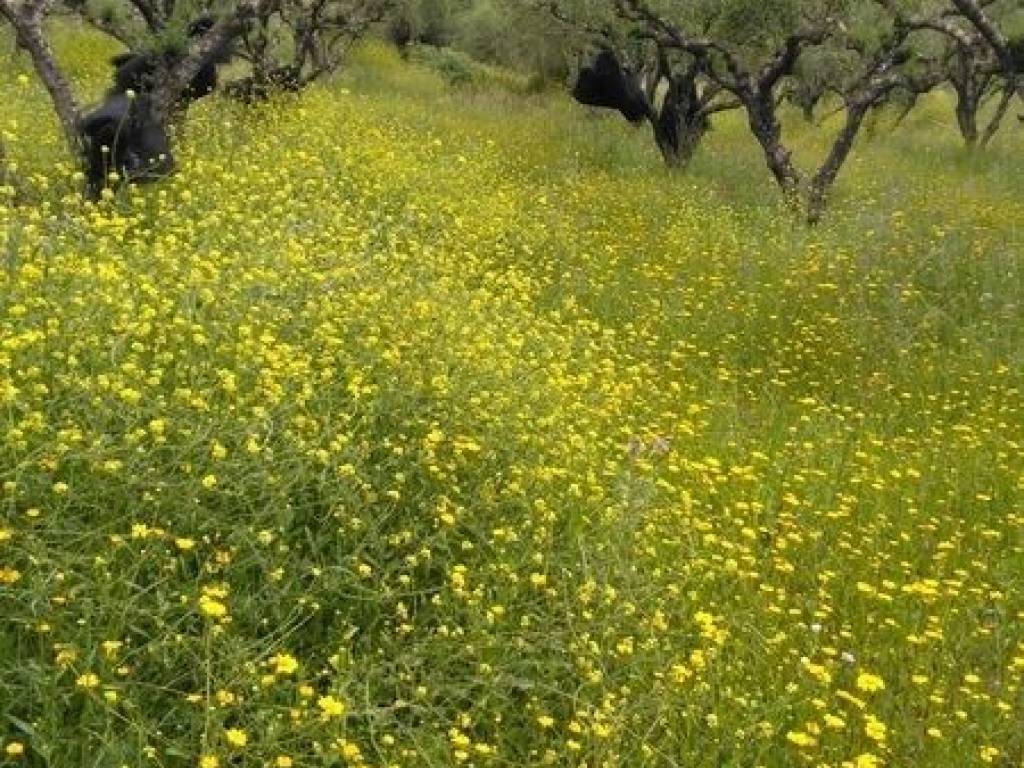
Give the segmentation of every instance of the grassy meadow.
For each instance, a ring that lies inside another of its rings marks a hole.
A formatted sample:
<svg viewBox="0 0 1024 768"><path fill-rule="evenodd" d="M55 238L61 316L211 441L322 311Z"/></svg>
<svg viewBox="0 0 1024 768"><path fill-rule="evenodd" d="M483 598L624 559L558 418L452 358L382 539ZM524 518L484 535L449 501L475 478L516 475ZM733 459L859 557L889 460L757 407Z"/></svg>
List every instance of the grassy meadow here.
<svg viewBox="0 0 1024 768"><path fill-rule="evenodd" d="M368 43L338 80L249 110L217 96L194 106L178 143L179 174L161 184L83 203L41 87L0 38L0 131L10 164L0 181L0 766L243 768L518 766L734 768L955 768L1024 765L1024 134L1014 121L987 154L961 150L948 102L937 95L896 132L883 116L843 172L827 222L811 230L785 213L740 115L721 119L686 175L662 172L648 133L590 114L557 94L524 97L499 88L450 89L439 75ZM110 43L77 27L56 28L56 48L88 97L102 92ZM793 123L802 157L823 151L819 133Z"/></svg>

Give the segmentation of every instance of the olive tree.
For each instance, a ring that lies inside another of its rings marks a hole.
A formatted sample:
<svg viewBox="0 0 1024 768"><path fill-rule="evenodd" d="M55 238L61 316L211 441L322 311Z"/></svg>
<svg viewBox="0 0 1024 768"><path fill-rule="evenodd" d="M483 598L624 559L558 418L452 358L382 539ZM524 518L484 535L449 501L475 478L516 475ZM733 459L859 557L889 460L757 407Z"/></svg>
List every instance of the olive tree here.
<svg viewBox="0 0 1024 768"><path fill-rule="evenodd" d="M788 204L803 210L809 222L819 221L836 178L848 157L868 113L895 90L916 88L914 72L907 65L911 58L909 42L915 31L880 0L783 0L772 4L747 0L607 0L616 17L629 26L632 34L648 41L671 56L700 62L700 75L721 93L730 95L746 113L748 127L762 151L766 165ZM784 136L779 101L786 80L792 77L809 50L827 58L837 74L830 85L841 102L844 119L822 161L812 169L800 168Z"/></svg>
<svg viewBox="0 0 1024 768"><path fill-rule="evenodd" d="M682 50L648 34L614 4L574 3L563 0L544 0L534 6L558 21L573 38L580 58L595 50L598 54L591 64L580 68L573 94L583 104L617 109L633 123L649 123L656 144L667 167L673 169L686 168L712 124L715 113L739 108L740 102L728 94L708 73L708 58L705 53Z"/></svg>
<svg viewBox="0 0 1024 768"><path fill-rule="evenodd" d="M1019 3L1000 3L993 0L951 0L958 14L988 46L998 65L998 69L1003 81L1000 102L982 140L983 145L988 144L998 130L1015 96L1024 101L1024 37L1011 38L1001 26L1001 21L1024 12Z"/></svg>
<svg viewBox="0 0 1024 768"><path fill-rule="evenodd" d="M275 0L259 10L243 28L237 53L240 58L248 62L251 74L227 86L229 91L246 99L261 97L276 89L299 91L316 80L337 70L351 46L375 24L384 20L395 7L395 0Z"/></svg>
<svg viewBox="0 0 1024 768"><path fill-rule="evenodd" d="M0 0L0 13L13 27L20 43L30 56L34 70L48 93L68 145L77 154L81 149L81 136L79 127L82 115L81 106L67 75L57 62L43 29L43 21L54 8L56 0ZM203 34L197 37L188 49L168 72L152 96L158 115L167 117L200 69L231 40L240 34L245 23L266 4L269 0L238 0Z"/></svg>

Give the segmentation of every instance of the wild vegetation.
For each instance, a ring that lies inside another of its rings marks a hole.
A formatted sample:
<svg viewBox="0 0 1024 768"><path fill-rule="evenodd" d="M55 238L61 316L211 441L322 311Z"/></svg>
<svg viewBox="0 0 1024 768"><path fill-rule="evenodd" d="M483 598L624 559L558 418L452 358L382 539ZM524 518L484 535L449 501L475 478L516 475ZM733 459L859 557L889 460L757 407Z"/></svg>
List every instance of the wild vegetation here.
<svg viewBox="0 0 1024 768"><path fill-rule="evenodd" d="M194 104L175 137L178 173L153 186L107 189L95 203L81 198L81 176L25 55L0 70L0 465L0 764L15 766L663 766L710 767L1019 766L1024 758L1024 324L1022 135L1006 129L981 154L963 149L948 93L928 94L895 130L896 110L870 116L822 224L808 229L787 214L740 112L718 116L683 175L658 171L658 148L622 121L592 116L560 95L525 97L501 87L452 90L441 75L379 43L364 44L340 77L248 106L221 95ZM112 39L62 20L46 32L83 99L99 98L108 84ZM798 162L823 156L829 136L780 105Z"/></svg>

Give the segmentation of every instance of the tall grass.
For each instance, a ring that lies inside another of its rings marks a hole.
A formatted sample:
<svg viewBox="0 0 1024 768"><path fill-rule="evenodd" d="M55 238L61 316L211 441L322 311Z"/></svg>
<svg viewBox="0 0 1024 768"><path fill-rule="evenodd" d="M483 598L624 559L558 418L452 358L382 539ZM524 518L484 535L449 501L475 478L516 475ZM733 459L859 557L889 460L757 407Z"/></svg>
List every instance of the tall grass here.
<svg viewBox="0 0 1024 768"><path fill-rule="evenodd" d="M0 197L0 753L10 765L315 766L920 766L1019 765L1024 756L1021 680L1024 675L1024 460L1020 136L1009 132L987 156L969 157L958 148L940 96L908 126L862 143L840 182L828 222L812 230L786 218L738 116L721 120L688 175L661 172L648 136L575 108L564 99L448 91L435 75L370 46L335 83L248 110L214 97L193 109L179 146L181 173L159 186L123 191L97 205L82 202L39 92L22 61L0 73L0 124L20 189ZM71 28L58 43L84 89L101 89L104 42ZM817 133L797 128L801 157L823 149Z"/></svg>

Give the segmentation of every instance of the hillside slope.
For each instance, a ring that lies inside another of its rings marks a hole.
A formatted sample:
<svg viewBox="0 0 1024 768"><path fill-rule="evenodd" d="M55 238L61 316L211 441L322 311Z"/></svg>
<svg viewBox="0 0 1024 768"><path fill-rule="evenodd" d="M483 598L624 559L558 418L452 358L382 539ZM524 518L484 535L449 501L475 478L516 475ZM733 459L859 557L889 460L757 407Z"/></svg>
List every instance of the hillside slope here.
<svg viewBox="0 0 1024 768"><path fill-rule="evenodd" d="M810 231L786 218L738 120L724 120L688 176L662 174L646 137L552 97L449 93L435 76L370 46L338 82L250 110L213 98L194 109L181 140L179 175L91 206L77 198L71 165L53 171L60 147L24 61L0 75L0 125L28 205L0 197L0 743L10 764L212 766L922 766L1015 765L1021 762L1024 660L1024 459L1020 137L1010 132L988 157L963 157L937 100L908 129L861 146L827 225ZM70 28L59 43L88 87L100 91L106 43Z"/></svg>

